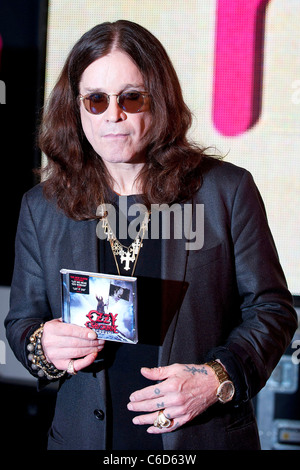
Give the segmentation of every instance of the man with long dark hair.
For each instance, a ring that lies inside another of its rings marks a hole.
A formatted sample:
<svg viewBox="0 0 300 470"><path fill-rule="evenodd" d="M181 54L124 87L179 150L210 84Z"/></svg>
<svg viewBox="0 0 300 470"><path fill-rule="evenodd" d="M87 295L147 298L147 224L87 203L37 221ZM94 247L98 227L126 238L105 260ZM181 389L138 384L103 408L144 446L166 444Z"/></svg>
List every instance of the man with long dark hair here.
<svg viewBox="0 0 300 470"><path fill-rule="evenodd" d="M55 413L49 436L49 449L259 449L259 441L251 400L264 385L289 343L297 326L296 316L268 226L262 200L250 174L245 170L208 155L208 151L188 141L187 135L191 122L191 114L184 102L178 78L163 46L148 30L128 20L97 25L85 34L72 49L45 109L39 137L40 146L48 158L43 182L24 195L16 240L16 261L11 293L11 308L6 320L7 336L17 357L43 386L51 379L60 381ZM62 322L60 318L60 272L62 268L130 276L134 274L138 280L138 317L139 343L134 345L97 340L94 331ZM154 226L154 221L162 221L171 208L190 216L190 233L185 223L181 238L170 221L168 237ZM142 209L142 221L135 237L124 236L121 221L131 224L133 214L121 212L125 200L128 208L137 203ZM108 223L107 206L117 211L119 222L113 231ZM187 245L188 233L198 236L201 230L203 234L201 246ZM38 344L42 369L32 360ZM197 217L199 206L204 207L204 219ZM103 223L104 237L99 236L99 220ZM153 211L160 208L160 218L155 218Z"/></svg>

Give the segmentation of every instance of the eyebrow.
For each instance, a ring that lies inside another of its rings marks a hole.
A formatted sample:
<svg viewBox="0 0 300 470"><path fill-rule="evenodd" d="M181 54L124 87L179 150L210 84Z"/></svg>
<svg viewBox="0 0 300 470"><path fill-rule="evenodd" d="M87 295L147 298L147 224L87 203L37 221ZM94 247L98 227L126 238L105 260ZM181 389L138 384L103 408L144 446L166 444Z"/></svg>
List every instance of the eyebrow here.
<svg viewBox="0 0 300 470"><path fill-rule="evenodd" d="M140 89L144 90L144 88L145 88L143 84L137 85L139 84L127 84L125 85L120 87L120 93L121 93L129 89L133 89L136 90ZM104 89L100 87L93 88L85 87L84 88L87 93L105 93Z"/></svg>

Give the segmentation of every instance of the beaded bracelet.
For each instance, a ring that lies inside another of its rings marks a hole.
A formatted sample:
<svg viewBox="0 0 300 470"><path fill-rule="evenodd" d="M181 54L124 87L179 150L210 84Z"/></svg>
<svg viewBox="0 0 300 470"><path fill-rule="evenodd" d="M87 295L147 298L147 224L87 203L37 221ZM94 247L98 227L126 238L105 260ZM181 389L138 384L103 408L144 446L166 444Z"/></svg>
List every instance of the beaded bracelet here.
<svg viewBox="0 0 300 470"><path fill-rule="evenodd" d="M32 363L31 368L35 371L37 371L37 375L41 378L45 376L50 380L57 379L63 376L66 372L65 370L63 371L57 369L52 363L48 362L43 351L41 341L42 336L44 327L44 324L40 324L42 325L30 336L29 340L30 342L27 346L27 350L29 351L28 358Z"/></svg>

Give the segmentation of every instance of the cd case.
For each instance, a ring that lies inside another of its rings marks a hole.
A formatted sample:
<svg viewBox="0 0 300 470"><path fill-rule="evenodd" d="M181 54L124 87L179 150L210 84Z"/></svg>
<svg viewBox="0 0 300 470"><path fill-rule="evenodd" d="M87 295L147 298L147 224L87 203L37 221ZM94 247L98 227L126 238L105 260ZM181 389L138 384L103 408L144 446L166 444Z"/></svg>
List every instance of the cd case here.
<svg viewBox="0 0 300 470"><path fill-rule="evenodd" d="M60 270L62 281L62 320L65 322L87 327L95 331L98 338L107 340L134 344L138 342L137 323L137 279L134 277L118 276L65 269Z"/></svg>

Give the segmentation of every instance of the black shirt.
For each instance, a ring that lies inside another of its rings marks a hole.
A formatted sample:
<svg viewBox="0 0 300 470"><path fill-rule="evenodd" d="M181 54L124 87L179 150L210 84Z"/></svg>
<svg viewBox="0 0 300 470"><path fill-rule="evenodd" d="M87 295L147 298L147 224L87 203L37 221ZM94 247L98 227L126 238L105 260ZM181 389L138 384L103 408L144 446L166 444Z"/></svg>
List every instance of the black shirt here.
<svg viewBox="0 0 300 470"><path fill-rule="evenodd" d="M154 383L141 376L140 367L156 367L158 363L158 358L160 338L160 309L161 245L160 240L150 240L151 218L139 255L134 274L137 278L138 316L138 334L139 340L137 344L127 344L107 341L103 351L108 375L110 405L110 416L108 420L108 448L114 450L149 450L162 449L161 435L148 434L146 430L149 426L132 424L132 420L135 415L146 414L142 412L135 413L126 409L130 394ZM107 240L99 240L100 248L100 272L111 274L117 274L117 269L110 245ZM118 196L115 200L116 216L116 236L123 245L129 246L133 240L128 236L127 240L118 238L119 218L119 200ZM121 207L124 207L126 201L128 209L133 204L139 202L137 197L133 196L123 197ZM130 275L133 263L131 263L130 271L125 271L118 255L117 260L121 275ZM128 224L133 220L133 216L127 218Z"/></svg>

